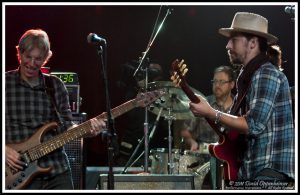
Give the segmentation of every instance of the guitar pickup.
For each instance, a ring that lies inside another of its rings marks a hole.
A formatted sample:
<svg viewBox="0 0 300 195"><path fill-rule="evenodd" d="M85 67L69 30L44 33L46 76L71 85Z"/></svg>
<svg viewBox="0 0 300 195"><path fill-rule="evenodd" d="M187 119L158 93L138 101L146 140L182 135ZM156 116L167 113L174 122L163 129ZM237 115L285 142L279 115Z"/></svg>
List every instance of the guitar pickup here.
<svg viewBox="0 0 300 195"><path fill-rule="evenodd" d="M30 161L31 163L31 160L27 152L23 154L22 153L21 159L24 163L24 167L26 167L27 168Z"/></svg>

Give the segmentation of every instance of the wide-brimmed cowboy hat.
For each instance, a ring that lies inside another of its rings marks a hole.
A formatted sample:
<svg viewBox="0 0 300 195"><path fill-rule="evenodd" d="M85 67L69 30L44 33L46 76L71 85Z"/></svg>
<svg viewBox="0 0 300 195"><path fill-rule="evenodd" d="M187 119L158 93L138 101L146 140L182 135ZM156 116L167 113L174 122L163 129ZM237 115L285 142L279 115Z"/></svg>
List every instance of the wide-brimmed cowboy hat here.
<svg viewBox="0 0 300 195"><path fill-rule="evenodd" d="M251 34L259 36L264 38L267 39L268 44L273 44L277 42L278 38L272 34L268 33L268 20L262 16L257 14L246 12L237 12L234 17L230 28L221 28L219 29L219 33L227 37L230 37L231 33L236 32L248 33Z"/></svg>

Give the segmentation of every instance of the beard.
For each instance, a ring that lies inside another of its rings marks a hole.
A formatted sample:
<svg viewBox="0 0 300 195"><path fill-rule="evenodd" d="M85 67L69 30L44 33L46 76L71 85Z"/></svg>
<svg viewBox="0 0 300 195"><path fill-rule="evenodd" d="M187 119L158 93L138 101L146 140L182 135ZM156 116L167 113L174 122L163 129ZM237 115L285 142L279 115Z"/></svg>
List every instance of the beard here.
<svg viewBox="0 0 300 195"><path fill-rule="evenodd" d="M227 88L215 87L213 90L213 94L217 97L215 98L222 99L226 98L231 94L231 90Z"/></svg>
<svg viewBox="0 0 300 195"><path fill-rule="evenodd" d="M220 88L215 88L213 91L213 92L217 98L219 98L223 96L224 96L224 94L223 90L219 89Z"/></svg>
<svg viewBox="0 0 300 195"><path fill-rule="evenodd" d="M233 52L228 50L228 54L229 58L231 64L242 64L242 62L240 58L239 58L237 53Z"/></svg>

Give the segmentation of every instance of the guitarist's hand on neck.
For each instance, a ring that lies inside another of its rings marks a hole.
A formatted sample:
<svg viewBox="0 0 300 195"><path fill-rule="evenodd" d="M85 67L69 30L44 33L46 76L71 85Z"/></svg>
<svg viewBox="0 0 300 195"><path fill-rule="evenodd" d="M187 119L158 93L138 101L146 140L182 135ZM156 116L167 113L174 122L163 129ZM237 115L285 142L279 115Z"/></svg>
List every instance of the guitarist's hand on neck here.
<svg viewBox="0 0 300 195"><path fill-rule="evenodd" d="M101 119L93 118L90 120L91 124L90 134L87 136L91 137L99 135L101 131L102 131L106 128L106 124L104 120L105 119Z"/></svg>
<svg viewBox="0 0 300 195"><path fill-rule="evenodd" d="M220 115L219 119L219 123L220 123L227 127L231 129L234 129L238 131L243 134L247 134L248 132L248 125L245 118L236 116L221 112ZM190 110L192 111L195 116L205 117L213 121L215 121L218 110L216 110L210 106L206 100L202 97L200 96L196 96L200 99L200 103L190 103Z"/></svg>

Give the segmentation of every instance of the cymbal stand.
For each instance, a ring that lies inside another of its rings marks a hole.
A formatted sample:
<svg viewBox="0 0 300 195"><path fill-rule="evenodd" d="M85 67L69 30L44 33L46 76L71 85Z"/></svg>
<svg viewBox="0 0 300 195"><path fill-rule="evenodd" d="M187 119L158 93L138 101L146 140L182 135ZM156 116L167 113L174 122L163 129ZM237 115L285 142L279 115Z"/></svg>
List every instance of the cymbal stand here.
<svg viewBox="0 0 300 195"><path fill-rule="evenodd" d="M175 118L176 117L172 116L172 108L167 108L168 110L168 115L166 116L165 117L166 120L168 120L168 174L174 174L174 164L172 156L172 143L173 139L172 137L171 128L172 122Z"/></svg>
<svg viewBox="0 0 300 195"><path fill-rule="evenodd" d="M133 153L132 154L124 167L124 169L119 173L122 174L126 173L128 168L133 166L142 156L144 154L144 150L138 157L137 159L136 157L136 160L132 162L133 159L137 153L139 148L140 148L141 145L144 141L145 136L144 135L142 139L139 139L138 144L135 149Z"/></svg>
<svg viewBox="0 0 300 195"><path fill-rule="evenodd" d="M144 153L145 151L142 152L135 161L131 164L130 164L135 156L137 152L140 147L142 142L144 142L145 136L145 134L141 140L140 139L138 144L137 146L129 159L124 168L122 172L120 173L122 174L127 172L128 167L132 167L141 157ZM158 114L156 119L154 123L151 131L149 136L149 140L148 144L149 144L154 134L160 118L161 116L162 110L163 108L161 107Z"/></svg>
<svg viewBox="0 0 300 195"><path fill-rule="evenodd" d="M134 78L136 74L141 67L144 63L144 59L148 59L146 57L155 40L163 25L168 15L172 13L171 12L173 9L168 8L166 13L161 23L156 31L155 35L154 32L154 28L148 44L146 49L143 53L143 56L139 59L140 62L138 66L133 75ZM148 160L149 146L148 142L149 142L148 138L149 134L148 119L148 109L149 108L145 107L145 117L144 130L145 140L144 138L145 146L145 162L144 171L147 172L148 172ZM146 65L145 72L145 89L147 92L148 84L148 70ZM157 19L159 18L160 12L162 5L159 10L158 16ZM155 26L156 28L157 21L159 20L156 20Z"/></svg>

